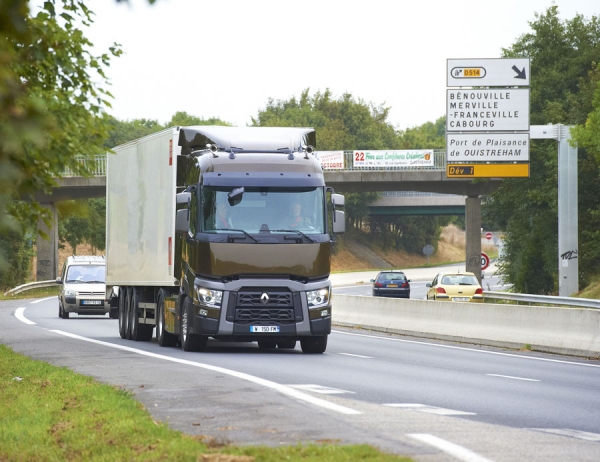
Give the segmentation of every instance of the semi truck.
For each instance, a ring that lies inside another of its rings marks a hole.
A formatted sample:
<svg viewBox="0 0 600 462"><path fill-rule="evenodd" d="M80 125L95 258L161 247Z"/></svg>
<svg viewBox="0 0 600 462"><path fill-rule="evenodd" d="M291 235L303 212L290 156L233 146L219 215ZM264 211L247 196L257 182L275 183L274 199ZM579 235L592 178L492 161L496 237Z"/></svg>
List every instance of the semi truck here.
<svg viewBox="0 0 600 462"><path fill-rule="evenodd" d="M302 352L316 354L325 352L332 319L331 254L336 234L345 232L344 197L326 186L321 165L315 156L316 134L313 128L200 126L173 127L114 148L107 157L106 230L106 292L112 316L118 317L119 334L124 340L151 341L155 330L159 346L179 346L186 351L205 351L209 338L229 342L257 342L259 348L294 349L299 340Z"/></svg>

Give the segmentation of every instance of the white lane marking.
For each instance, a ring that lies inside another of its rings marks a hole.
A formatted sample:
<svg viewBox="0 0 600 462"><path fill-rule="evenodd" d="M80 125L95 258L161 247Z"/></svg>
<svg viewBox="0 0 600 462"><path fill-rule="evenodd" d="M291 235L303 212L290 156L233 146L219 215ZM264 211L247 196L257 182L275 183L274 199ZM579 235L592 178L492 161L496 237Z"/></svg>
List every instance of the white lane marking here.
<svg viewBox="0 0 600 462"><path fill-rule="evenodd" d="M350 415L362 414L361 412L354 409L339 405L317 398L284 385L244 373L219 367L183 359L176 358L144 351L129 347L83 337L78 335L58 330L49 330L51 332L68 337L134 353L146 356L213 371L221 373L257 384L279 392L287 396L327 409L343 414Z"/></svg>
<svg viewBox="0 0 600 462"><path fill-rule="evenodd" d="M299 384L291 385L290 383L289 387L322 394L341 394L350 393L354 394L355 392L340 389L313 384Z"/></svg>
<svg viewBox="0 0 600 462"><path fill-rule="evenodd" d="M494 377L498 377L511 379L518 380L536 382L540 382L541 380L526 378L512 376L495 374L486 374L486 376Z"/></svg>
<svg viewBox="0 0 600 462"><path fill-rule="evenodd" d="M600 434L593 433L575 430L569 429L562 429L540 428L527 428L527 430L531 430L548 433L571 437L589 441L596 441L600 442Z"/></svg>
<svg viewBox="0 0 600 462"><path fill-rule="evenodd" d="M479 350L471 348L440 344L428 342L410 340L386 337L382 337L373 335L362 334L332 330L332 333L370 338L391 341L425 345L443 348L460 350L486 354L504 356L525 359L574 365L598 368L600 368L600 365L596 364L591 364L554 359L529 356L507 353L483 350Z"/></svg>
<svg viewBox="0 0 600 462"><path fill-rule="evenodd" d="M418 440L435 447L446 453L451 455L462 461L471 462L492 462L491 460L481 456L468 449L430 434L407 434L407 436Z"/></svg>
<svg viewBox="0 0 600 462"><path fill-rule="evenodd" d="M20 307L16 309L15 313L15 317L22 322L26 324L33 325L37 324L35 322L31 321L24 316L25 307Z"/></svg>
<svg viewBox="0 0 600 462"><path fill-rule="evenodd" d="M438 415L452 416L453 415L476 415L476 413L455 410L415 403L391 403L382 405L386 406L418 411Z"/></svg>
<svg viewBox="0 0 600 462"><path fill-rule="evenodd" d="M345 353L339 353L339 355L349 356L354 357L368 359L373 359L373 357L360 355Z"/></svg>
<svg viewBox="0 0 600 462"><path fill-rule="evenodd" d="M57 299L57 296L50 296L52 297L48 297L41 299L35 300L37 301L30 302L30 304L36 304L45 301L53 299Z"/></svg>

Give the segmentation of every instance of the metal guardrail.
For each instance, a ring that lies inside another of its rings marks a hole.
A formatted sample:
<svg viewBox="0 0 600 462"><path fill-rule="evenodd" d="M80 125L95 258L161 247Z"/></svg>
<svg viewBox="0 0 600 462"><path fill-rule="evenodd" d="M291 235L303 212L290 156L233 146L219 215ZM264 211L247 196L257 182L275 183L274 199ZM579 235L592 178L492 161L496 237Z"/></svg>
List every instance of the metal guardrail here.
<svg viewBox="0 0 600 462"><path fill-rule="evenodd" d="M553 296L535 295L504 292L484 291L484 297L492 299L515 301L521 303L557 306L565 306L577 308L585 308L600 309L600 300L580 298L568 297Z"/></svg>
<svg viewBox="0 0 600 462"><path fill-rule="evenodd" d="M40 281L24 284L16 287L4 293L4 296L14 295L30 290L40 288L56 286L57 285L56 280L50 280L46 281Z"/></svg>
<svg viewBox="0 0 600 462"><path fill-rule="evenodd" d="M576 308L583 308L600 309L600 300L570 297L549 296L524 294L506 292L484 291L484 297L490 299L514 301L520 303L535 304L557 306L566 306ZM15 295L32 289L56 286L56 280L49 280L47 281L41 281L24 284L14 288L4 293L4 296Z"/></svg>

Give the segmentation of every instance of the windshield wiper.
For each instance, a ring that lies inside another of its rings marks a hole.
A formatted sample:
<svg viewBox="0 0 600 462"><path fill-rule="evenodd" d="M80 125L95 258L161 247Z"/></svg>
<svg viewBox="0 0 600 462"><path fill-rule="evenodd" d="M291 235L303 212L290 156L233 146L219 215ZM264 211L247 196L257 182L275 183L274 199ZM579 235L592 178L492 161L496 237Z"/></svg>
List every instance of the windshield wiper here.
<svg viewBox="0 0 600 462"><path fill-rule="evenodd" d="M91 280L90 281L86 281L84 282L88 284L95 283L100 283L104 284L105 282L106 281Z"/></svg>
<svg viewBox="0 0 600 462"><path fill-rule="evenodd" d="M282 229L279 229L277 230L271 230L271 232L280 232L295 233L300 235L306 239L311 242L318 242L299 230ZM285 236L284 239L290 239Z"/></svg>
<svg viewBox="0 0 600 462"><path fill-rule="evenodd" d="M215 231L223 231L228 232L232 231L236 232L243 233L245 237L247 237L251 239L255 242L259 242L258 240L245 231L241 229L221 228L216 228ZM238 237L232 236L228 236L227 239L230 240L239 239Z"/></svg>

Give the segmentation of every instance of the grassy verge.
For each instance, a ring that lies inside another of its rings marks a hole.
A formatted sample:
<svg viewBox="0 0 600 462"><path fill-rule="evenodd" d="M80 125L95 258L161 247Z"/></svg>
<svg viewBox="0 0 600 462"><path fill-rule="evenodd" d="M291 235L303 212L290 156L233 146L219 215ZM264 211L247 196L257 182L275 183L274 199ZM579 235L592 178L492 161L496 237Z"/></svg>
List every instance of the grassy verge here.
<svg viewBox="0 0 600 462"><path fill-rule="evenodd" d="M43 288L40 288L28 290L14 295L10 295L4 296L4 291L0 291L0 300L13 300L31 298L43 298L51 296L57 296L58 294L57 287L47 287Z"/></svg>
<svg viewBox="0 0 600 462"><path fill-rule="evenodd" d="M149 413L127 392L114 387L98 383L94 379L18 354L0 344L0 461L49 461L78 460L113 461L117 460L140 461L180 461L201 460L227 462L298 460L307 461L343 461L350 460L373 461L407 461L411 460L382 453L367 445L303 445L273 448L265 447L211 447L210 443L176 431L152 419Z"/></svg>

